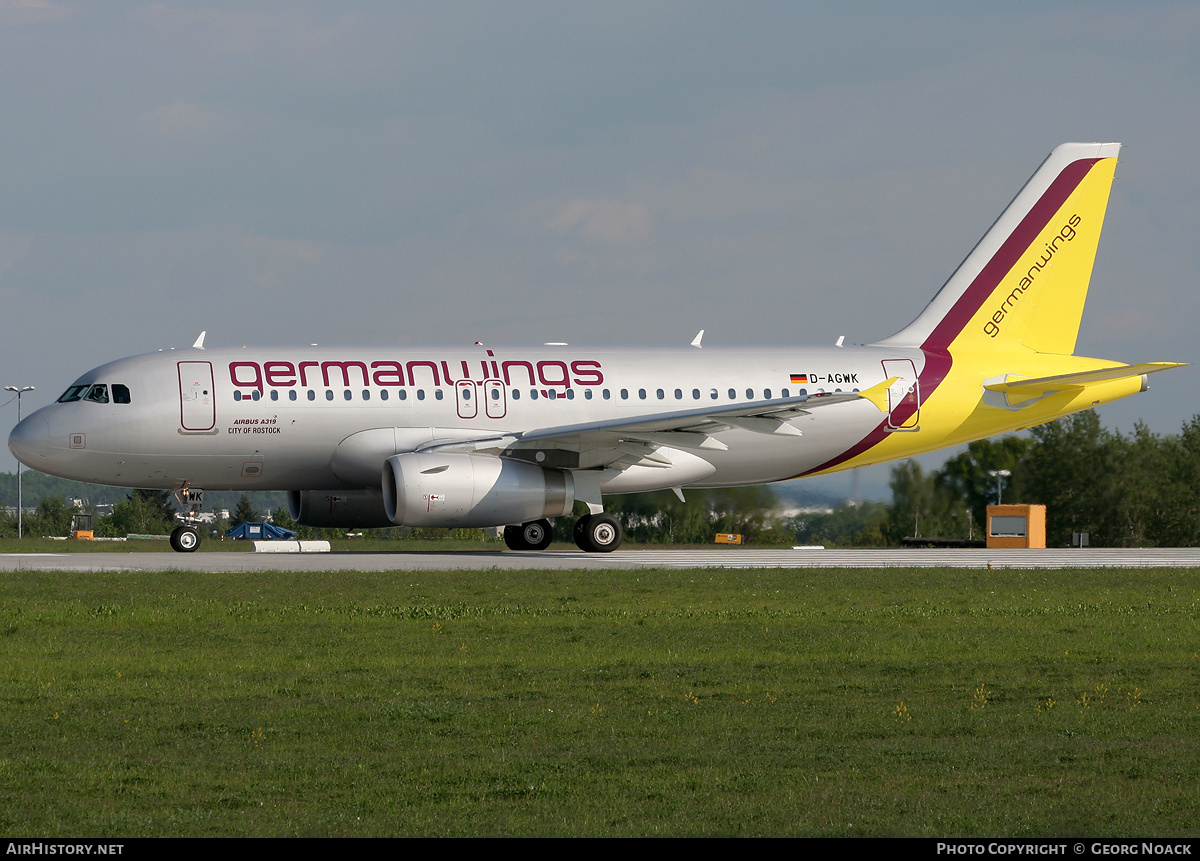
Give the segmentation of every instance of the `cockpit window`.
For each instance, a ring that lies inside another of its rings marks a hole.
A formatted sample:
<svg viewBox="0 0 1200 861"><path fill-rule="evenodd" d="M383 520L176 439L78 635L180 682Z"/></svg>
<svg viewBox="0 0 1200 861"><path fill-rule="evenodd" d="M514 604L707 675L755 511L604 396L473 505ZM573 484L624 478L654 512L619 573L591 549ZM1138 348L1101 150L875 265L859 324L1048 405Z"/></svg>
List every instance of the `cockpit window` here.
<svg viewBox="0 0 1200 861"><path fill-rule="evenodd" d="M107 386L103 384L96 384L91 387L84 396L83 400L98 403L108 403L109 401Z"/></svg>
<svg viewBox="0 0 1200 861"><path fill-rule="evenodd" d="M109 386L102 384L85 384L81 385L73 385L58 399L58 403L69 403L83 400L95 403L109 403ZM131 395L128 386L121 384L112 384L111 389L112 401L117 404L131 404Z"/></svg>

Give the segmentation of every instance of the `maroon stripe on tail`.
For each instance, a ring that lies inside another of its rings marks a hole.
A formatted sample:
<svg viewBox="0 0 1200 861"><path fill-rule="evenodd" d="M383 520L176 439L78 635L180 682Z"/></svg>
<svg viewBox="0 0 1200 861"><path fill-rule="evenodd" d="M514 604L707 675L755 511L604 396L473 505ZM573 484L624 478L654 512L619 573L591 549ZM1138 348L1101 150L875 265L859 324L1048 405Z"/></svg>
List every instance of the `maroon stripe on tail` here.
<svg viewBox="0 0 1200 861"><path fill-rule="evenodd" d="M980 272L971 284L922 345L922 349L946 350L1017 262L1084 179L1090 170L1100 159L1082 159L1071 163L1064 168Z"/></svg>

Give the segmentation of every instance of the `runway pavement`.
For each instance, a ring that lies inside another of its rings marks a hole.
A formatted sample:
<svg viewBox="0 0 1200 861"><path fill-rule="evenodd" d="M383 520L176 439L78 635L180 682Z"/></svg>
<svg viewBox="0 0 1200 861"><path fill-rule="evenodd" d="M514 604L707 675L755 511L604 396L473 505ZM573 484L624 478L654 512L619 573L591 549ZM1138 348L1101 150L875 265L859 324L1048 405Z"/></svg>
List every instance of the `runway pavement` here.
<svg viewBox="0 0 1200 861"><path fill-rule="evenodd" d="M1025 568L1167 567L1200 568L1200 548L1138 549L1058 549L1036 550L936 549L850 550L762 550L737 548L677 550L621 550L607 555L562 551L523 553L504 551L453 552L349 552L289 554L238 552L200 552L186 554L156 552L116 553L0 554L0 570L57 571L132 571L185 570L201 572L346 571L526 569L591 570L659 568L841 568L932 567L1017 569Z"/></svg>

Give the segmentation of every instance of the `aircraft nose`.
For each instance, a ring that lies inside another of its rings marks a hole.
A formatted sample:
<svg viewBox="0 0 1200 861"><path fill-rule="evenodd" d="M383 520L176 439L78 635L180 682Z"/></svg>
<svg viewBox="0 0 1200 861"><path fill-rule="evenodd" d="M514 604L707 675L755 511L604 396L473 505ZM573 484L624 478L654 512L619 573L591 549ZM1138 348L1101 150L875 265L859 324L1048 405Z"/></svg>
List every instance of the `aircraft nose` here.
<svg viewBox="0 0 1200 861"><path fill-rule="evenodd" d="M15 457L27 466L37 469L37 461L46 457L48 450L49 429L47 421L42 416L34 415L21 421L10 433L8 447Z"/></svg>

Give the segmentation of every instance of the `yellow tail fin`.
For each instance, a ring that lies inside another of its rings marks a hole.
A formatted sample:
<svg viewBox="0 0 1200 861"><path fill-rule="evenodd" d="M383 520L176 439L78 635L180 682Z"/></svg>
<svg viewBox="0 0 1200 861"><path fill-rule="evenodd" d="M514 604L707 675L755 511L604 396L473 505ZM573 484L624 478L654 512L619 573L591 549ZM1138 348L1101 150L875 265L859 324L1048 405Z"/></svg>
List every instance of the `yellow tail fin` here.
<svg viewBox="0 0 1200 861"><path fill-rule="evenodd" d="M917 347L966 359L973 354L1018 346L1041 353L1071 354L1074 350L1120 146L1115 143L1067 143L1056 148L917 319L881 345Z"/></svg>

